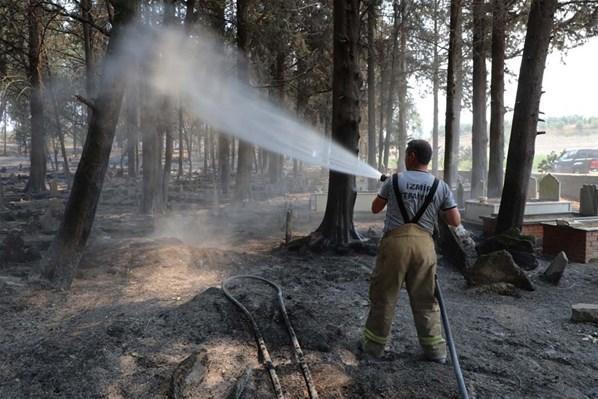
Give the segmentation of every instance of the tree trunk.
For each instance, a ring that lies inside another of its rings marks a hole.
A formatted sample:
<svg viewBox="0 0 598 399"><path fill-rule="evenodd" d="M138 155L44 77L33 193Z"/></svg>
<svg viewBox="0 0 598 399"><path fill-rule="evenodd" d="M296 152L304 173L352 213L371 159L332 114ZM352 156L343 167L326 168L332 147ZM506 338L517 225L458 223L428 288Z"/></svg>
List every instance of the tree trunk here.
<svg viewBox="0 0 598 399"><path fill-rule="evenodd" d="M359 105L361 85L359 63L360 55L359 51L360 25L360 0L333 0L333 76L332 139L348 150L357 154L358 150L360 111ZM353 223L353 208L356 198L355 177L346 174L330 171L328 194L326 208L323 220L317 231L325 241L333 245L345 245L352 239L359 238Z"/></svg>
<svg viewBox="0 0 598 399"><path fill-rule="evenodd" d="M462 0L451 0L450 11L450 28L448 61L446 106L445 133L444 179L451 188L457 183L458 167L458 160L462 90L462 65L461 38Z"/></svg>
<svg viewBox="0 0 598 399"><path fill-rule="evenodd" d="M473 86L472 93L472 111L473 116L472 131L472 159L471 182L471 197L474 199L484 195L484 182L487 176L487 170L488 158L487 154L488 148L486 109L487 72L486 67L485 32L485 13L484 9L485 5L483 0L474 0L472 4L473 10L473 71L472 82Z"/></svg>
<svg viewBox="0 0 598 399"><path fill-rule="evenodd" d="M271 73L273 82L275 82L276 86L271 92L271 96L274 98L273 101L279 104L284 104L285 99L284 84L284 74L286 54L280 50L276 55L274 62L271 67ZM278 184L282 177L283 162L284 158L282 155L270 152L268 157L269 159L269 179L271 184Z"/></svg>
<svg viewBox="0 0 598 399"><path fill-rule="evenodd" d="M506 168L504 189L501 200L501 204L497 220L496 233L500 233L513 227L521 227L525 208L529 180L531 173L535 151L535 144L544 70L550 42L555 13L558 0L533 0L530 11L520 71Z"/></svg>
<svg viewBox="0 0 598 399"><path fill-rule="evenodd" d="M400 7L400 14L401 18L400 27L400 41L398 57L399 61L398 104L399 108L398 117L398 134L397 151L398 155L397 164L397 170L402 171L405 169L404 156L407 144L407 84L408 77L406 60L407 54L407 36L408 32L407 25L407 0L402 0Z"/></svg>
<svg viewBox="0 0 598 399"><path fill-rule="evenodd" d="M244 200L250 198L251 194L250 186L254 148L253 145L242 140L239 140L235 194L235 200L239 202ZM247 22L248 0L237 0L236 6L237 20L237 45L241 56L238 61L238 72L240 81L244 84L249 85L249 73L248 66L242 56L247 51L248 37L248 26Z"/></svg>
<svg viewBox="0 0 598 399"><path fill-rule="evenodd" d="M177 178L181 178L183 175L183 170L184 148L184 121L183 114L182 101L179 101L178 112L178 160Z"/></svg>
<svg viewBox="0 0 598 399"><path fill-rule="evenodd" d="M171 99L166 96L163 100L163 105L160 112L162 129L166 139L164 153L164 165L162 177L162 193L163 205L166 209L168 203L169 183L171 175L174 144L174 135L173 131L174 119L174 108ZM164 25L172 27L176 25L175 14L176 0L165 0L164 9Z"/></svg>
<svg viewBox="0 0 598 399"><path fill-rule="evenodd" d="M219 182L221 193L224 196L228 195L230 183L231 165L231 139L223 133L219 132L217 141L219 178ZM213 10L214 16L210 24L216 33L224 37L225 33L225 0L213 0L209 3ZM216 162L216 157L212 157L212 162Z"/></svg>
<svg viewBox="0 0 598 399"><path fill-rule="evenodd" d="M95 74L95 62L93 40L93 31L91 25L85 22L82 22L84 52L85 58L86 82L86 95L90 100L96 95ZM93 5L92 0L80 0L80 12L83 20L93 22L93 17L91 13L92 7ZM89 124L91 116L91 110L87 107L87 119Z"/></svg>
<svg viewBox="0 0 598 399"><path fill-rule="evenodd" d="M488 197L496 198L501 196L504 177L504 115L505 111L504 104L504 79L505 57L505 7L504 0L494 0L493 11L492 36L492 60L491 83L491 111L490 134L490 149L488 179Z"/></svg>
<svg viewBox="0 0 598 399"><path fill-rule="evenodd" d="M5 108L2 114L3 116L3 136L4 140L3 149L3 155L6 156L7 154L7 113Z"/></svg>
<svg viewBox="0 0 598 399"><path fill-rule="evenodd" d="M388 99L387 95L388 91L384 89L388 86L388 82L390 78L390 67L389 63L381 53L380 55L382 67L380 83L379 98L379 122L378 145L378 169L382 171L383 162L384 142L385 111Z"/></svg>
<svg viewBox="0 0 598 399"><path fill-rule="evenodd" d="M49 90L51 97L54 113L54 120L55 126L56 136L59 140L60 149L63 160L63 170L67 183L70 188L71 181L71 177L69 164L65 144L64 133L60 119L58 103L54 89L51 86ZM51 82L51 72L49 66L47 66L47 70L48 78Z"/></svg>
<svg viewBox="0 0 598 399"><path fill-rule="evenodd" d="M42 274L61 289L70 287L92 227L106 171L108 167L110 152L114 137L126 81L124 69L115 69L107 67L117 55L115 53L123 37L123 27L133 19L135 2L121 0L113 2L115 11L112 30L107 50L101 87L97 98L88 129L88 135L74 179L72 189L65 210L65 214L57 235L48 252L47 260Z"/></svg>
<svg viewBox="0 0 598 399"><path fill-rule="evenodd" d="M193 176L192 175L193 167L192 154L192 149L193 143L191 129L188 129L185 133L184 138L186 143L188 158L189 167L188 172L189 177Z"/></svg>
<svg viewBox="0 0 598 399"><path fill-rule="evenodd" d="M368 69L367 74L368 100L368 164L375 168L377 167L376 162L376 90L375 70L376 66L375 47L375 31L377 16L377 0L369 0L368 9L368 25L367 42L368 48L367 65ZM369 179L369 189L373 191L378 183L373 179Z"/></svg>
<svg viewBox="0 0 598 399"><path fill-rule="evenodd" d="M137 150L139 137L138 134L138 106L139 98L136 84L129 83L126 98L126 123L127 145L127 165L128 177L132 178L136 178L138 169L137 162Z"/></svg>
<svg viewBox="0 0 598 399"><path fill-rule="evenodd" d="M392 38L391 63L388 90L386 109L386 134L384 144L384 151L383 160L384 170L388 169L390 146L391 142L390 142L393 131L393 126L394 104L397 79L396 76L396 71L398 54L398 38L400 26L400 9L398 1L396 0L393 2L394 12L394 17Z"/></svg>
<svg viewBox="0 0 598 399"><path fill-rule="evenodd" d="M141 212L145 214L153 214L163 212L163 201L162 197L163 189L162 184L161 145L161 140L156 113L156 104L148 98L149 94L149 88L143 84L140 89L142 90L141 101L142 105L141 110L142 150L142 172L143 176L142 185L142 195ZM143 68L141 73L145 75Z"/></svg>
<svg viewBox="0 0 598 399"><path fill-rule="evenodd" d="M204 135L202 135L203 147L203 166L204 174L207 175L208 173L210 163L210 150L212 145L211 142L211 137L212 135L209 129L206 129Z"/></svg>
<svg viewBox="0 0 598 399"><path fill-rule="evenodd" d="M36 0L30 0L28 8L29 48L28 54L29 66L29 78L31 89L30 102L31 126L30 176L26 186L26 192L38 193L46 190L46 142L44 120L44 116L42 68L41 47L42 49L42 6L40 1Z"/></svg>
<svg viewBox="0 0 598 399"><path fill-rule="evenodd" d="M438 14L439 4L439 0L434 0L434 40L433 67L433 120L432 143L433 154L432 161L432 170L434 175L438 177L439 151L439 88L440 84L439 77L439 31Z"/></svg>

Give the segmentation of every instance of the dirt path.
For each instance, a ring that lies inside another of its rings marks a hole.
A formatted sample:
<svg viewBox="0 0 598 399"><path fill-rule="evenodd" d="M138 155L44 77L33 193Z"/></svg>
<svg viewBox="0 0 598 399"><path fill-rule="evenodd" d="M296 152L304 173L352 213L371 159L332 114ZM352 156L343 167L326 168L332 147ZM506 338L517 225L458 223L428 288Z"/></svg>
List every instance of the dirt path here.
<svg viewBox="0 0 598 399"><path fill-rule="evenodd" d="M234 390L243 380L244 398L272 396L268 374L258 366L255 343L240 312L225 299L218 285L226 277L242 273L265 276L283 286L287 307L311 369L321 398L452 398L458 396L451 367L422 362L406 295L402 292L390 346L383 361L360 361L355 350L367 310L368 277L374 256L301 256L273 250L281 242L285 199L280 199L235 209L222 209L218 212L198 210L154 221L135 215L130 206L101 208L96 233L71 293L47 291L29 277L36 264L11 265L0 272L0 398L158 398L170 396L175 369L185 397L211 398L234 397ZM598 398L598 326L569 322L571 303L598 301L598 265L571 265L558 289L536 281L537 291L520 293L520 297L504 296L482 289L466 289L462 276L445 266L439 269L466 380L474 398ZM274 305L272 292L253 282L233 287L233 291L258 315L288 398L306 398L301 375L293 359L282 320ZM317 225L320 216L308 213L306 197L297 196L295 200L296 233L307 233ZM360 230L380 234L380 219L358 217ZM187 376L185 368L203 372L202 391L193 391L198 382ZM180 367L181 362L194 352L198 354Z"/></svg>

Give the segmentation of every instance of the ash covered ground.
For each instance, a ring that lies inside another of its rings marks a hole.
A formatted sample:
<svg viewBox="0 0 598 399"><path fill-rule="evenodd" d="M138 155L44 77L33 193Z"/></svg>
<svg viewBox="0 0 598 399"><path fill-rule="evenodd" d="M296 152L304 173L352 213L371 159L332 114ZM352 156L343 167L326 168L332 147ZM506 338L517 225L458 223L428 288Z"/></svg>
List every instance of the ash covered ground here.
<svg viewBox="0 0 598 399"><path fill-rule="evenodd" d="M238 309L225 298L220 288L221 280L237 274L252 274L269 278L283 287L286 304L321 398L458 398L452 366L427 363L421 358L406 293L402 290L390 346L382 360L360 360L356 348L368 307L368 278L376 257L362 254L353 256L302 254L279 249L284 236L285 212L289 203L294 207L293 235L304 235L316 228L322 216L309 211L308 195L300 194L231 206L211 207L212 191L199 192L182 183L180 190L173 189L171 213L155 219L137 214L136 192L125 179L114 176L108 179L90 244L70 293L50 290L36 277L40 260L56 229L47 213L49 201L65 201L64 192L54 198L22 199L18 193L25 181L4 176L5 200L11 207L2 211L2 240L13 229L22 229L31 260L3 264L0 275L0 398L162 398L171 397L204 398L274 398L267 372L258 364L257 349L250 327ZM483 288L467 288L463 277L441 258L439 272L465 378L472 398L598 398L598 325L570 322L572 303L598 301L598 264L570 264L558 288L545 284L532 272L536 292L505 291ZM253 281L233 284L231 290L255 315L264 333L287 398L306 398L307 393L271 289ZM382 218L357 214L357 227L374 241L381 235ZM545 269L545 259L537 272Z"/></svg>

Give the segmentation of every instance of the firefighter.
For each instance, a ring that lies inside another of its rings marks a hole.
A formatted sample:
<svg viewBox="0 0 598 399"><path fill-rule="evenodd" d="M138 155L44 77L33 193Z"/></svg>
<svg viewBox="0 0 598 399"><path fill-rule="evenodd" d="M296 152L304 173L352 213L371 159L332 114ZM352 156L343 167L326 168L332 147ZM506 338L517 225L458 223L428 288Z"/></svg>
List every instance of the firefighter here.
<svg viewBox="0 0 598 399"><path fill-rule="evenodd" d="M450 226L460 226L460 214L449 186L428 172L428 165L432 156L432 148L426 140L413 140L408 143L405 155L406 171L386 179L372 205L372 212L376 214L387 208L384 226L384 234L379 246L378 254L369 289L370 307L360 347L367 354L374 357L381 357L388 342L400 289L404 283L409 297L418 337L426 359L441 363L446 363L446 345L441 333L441 323L438 303L434 295L436 267L436 255L432 234L439 214Z"/></svg>

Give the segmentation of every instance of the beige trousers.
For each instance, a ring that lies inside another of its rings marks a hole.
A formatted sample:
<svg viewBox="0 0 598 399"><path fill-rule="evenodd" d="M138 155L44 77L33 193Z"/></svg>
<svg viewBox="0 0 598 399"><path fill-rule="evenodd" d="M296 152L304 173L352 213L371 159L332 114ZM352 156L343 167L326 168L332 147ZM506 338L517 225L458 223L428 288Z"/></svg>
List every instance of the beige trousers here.
<svg viewBox="0 0 598 399"><path fill-rule="evenodd" d="M385 234L379 246L379 251L369 288L370 308L364 332L364 349L369 353L381 354L388 340L401 287L405 284L409 297L419 341L426 355L433 358L446 356L446 345L441 333L441 323L438 303L434 295L436 266L436 254L433 239L427 231L414 224L407 224Z"/></svg>

